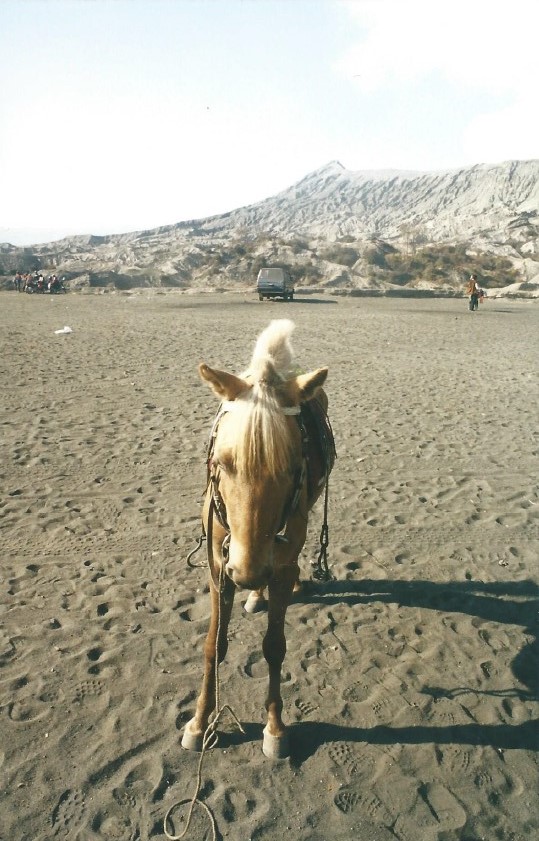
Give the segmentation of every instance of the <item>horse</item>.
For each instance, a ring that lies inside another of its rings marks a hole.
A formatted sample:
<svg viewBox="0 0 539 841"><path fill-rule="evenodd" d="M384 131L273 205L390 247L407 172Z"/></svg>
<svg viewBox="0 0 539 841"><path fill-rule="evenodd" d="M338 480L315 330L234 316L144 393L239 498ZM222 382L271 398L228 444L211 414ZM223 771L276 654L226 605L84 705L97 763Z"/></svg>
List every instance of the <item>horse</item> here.
<svg viewBox="0 0 539 841"><path fill-rule="evenodd" d="M185 726L181 744L185 749L203 751L205 733L216 706L216 664L223 661L228 647L227 631L236 590L252 590L245 605L249 613L266 606L265 591L267 587L267 628L262 647L269 671L269 683L266 701L267 721L263 733L263 754L277 760L289 755L288 733L282 719L281 668L286 650L284 619L294 592L300 589L298 557L306 538L308 513L324 489L335 459L334 442L327 414L328 400L323 388L329 369L324 367L300 374L294 364L290 337L295 325L291 320L273 320L257 339L249 368L240 376L200 363L198 372L221 402L210 436L208 455L208 484L202 513L203 531L206 536L211 600L211 618L204 648L204 675L194 717Z"/></svg>

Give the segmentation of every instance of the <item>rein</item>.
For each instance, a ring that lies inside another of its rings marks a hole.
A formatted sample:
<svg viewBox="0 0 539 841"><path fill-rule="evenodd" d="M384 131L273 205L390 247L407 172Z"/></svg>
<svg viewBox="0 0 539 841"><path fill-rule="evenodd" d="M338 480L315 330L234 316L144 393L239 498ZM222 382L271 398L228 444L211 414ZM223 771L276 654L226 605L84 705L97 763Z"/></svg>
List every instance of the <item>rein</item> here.
<svg viewBox="0 0 539 841"><path fill-rule="evenodd" d="M216 746L218 740L217 729L224 712L229 712L241 733L246 734L234 710L227 704L221 704L220 695L219 654L218 647L221 634L221 616L224 593L224 582L225 576L224 565L220 566L218 581L215 581L212 562L213 558L211 546L211 525L208 537L208 562L212 579L219 595L218 608L218 623L215 646L215 684L216 700L214 713L203 736L203 742L197 770L195 790L191 798L185 798L172 804L168 809L163 820L163 830L166 837L170 841L180 841L186 836L191 823L194 809L196 804L205 811L211 825L212 841L217 841L218 836L216 821L211 809L199 797L202 786L202 768L206 752ZM182 806L189 804L185 826L180 834L169 833L168 828L172 813ZM201 542L195 551L200 548Z"/></svg>

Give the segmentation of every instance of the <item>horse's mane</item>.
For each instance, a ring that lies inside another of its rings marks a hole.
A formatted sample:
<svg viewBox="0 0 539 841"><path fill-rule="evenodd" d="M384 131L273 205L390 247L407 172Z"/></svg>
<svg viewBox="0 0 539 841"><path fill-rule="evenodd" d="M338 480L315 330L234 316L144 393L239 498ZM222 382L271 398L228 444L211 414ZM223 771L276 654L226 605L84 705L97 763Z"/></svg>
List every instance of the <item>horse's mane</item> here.
<svg viewBox="0 0 539 841"><path fill-rule="evenodd" d="M235 430L234 457L236 470L247 477L252 477L264 471L275 477L289 469L292 446L292 441L286 418L278 399L278 388L294 374L293 355L290 338L295 326L290 319L273 320L257 339L249 368L242 376L253 384L251 389L237 400L234 409L234 424Z"/></svg>

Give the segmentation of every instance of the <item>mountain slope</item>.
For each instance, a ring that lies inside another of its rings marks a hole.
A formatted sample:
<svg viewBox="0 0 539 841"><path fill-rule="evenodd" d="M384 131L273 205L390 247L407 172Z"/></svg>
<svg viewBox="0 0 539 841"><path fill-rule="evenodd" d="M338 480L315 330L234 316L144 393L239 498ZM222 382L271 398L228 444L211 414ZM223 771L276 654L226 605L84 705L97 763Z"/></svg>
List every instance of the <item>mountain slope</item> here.
<svg viewBox="0 0 539 841"><path fill-rule="evenodd" d="M360 287L415 284L419 269L404 257L422 248L429 260L428 271L420 282L454 286L462 283L462 270L451 258L451 247L469 272L472 255L484 254L500 260L494 271L504 269L506 284L536 276L539 256L539 160L480 165L436 174L398 171L351 172L335 161L311 173L290 188L259 203L205 219L186 221L152 230L107 236L78 236L21 250L9 245L0 246L0 272L6 275L18 269L43 268L98 286L111 284L126 288L137 285L200 286L228 286L252 284L261 264L287 264L301 283ZM496 284L501 285L504 278L497 277Z"/></svg>
<svg viewBox="0 0 539 841"><path fill-rule="evenodd" d="M315 236L331 240L344 236L359 238L372 235L388 238L398 237L402 225L419 225L431 241L466 238L489 233L503 233L510 221L524 213L538 214L539 209L539 160L506 162L498 165L481 165L454 171L437 173L391 172L351 172L336 161L310 174L297 184L274 197L227 215L225 227L242 225L276 233ZM222 231L225 217L212 217L198 225L198 231Z"/></svg>

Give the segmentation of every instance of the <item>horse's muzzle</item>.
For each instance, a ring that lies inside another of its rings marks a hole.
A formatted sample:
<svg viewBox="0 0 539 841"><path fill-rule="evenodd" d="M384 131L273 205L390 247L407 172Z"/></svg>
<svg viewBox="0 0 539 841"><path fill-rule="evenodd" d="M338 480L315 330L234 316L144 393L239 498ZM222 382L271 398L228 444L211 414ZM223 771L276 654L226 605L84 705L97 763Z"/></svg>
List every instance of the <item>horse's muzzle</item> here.
<svg viewBox="0 0 539 841"><path fill-rule="evenodd" d="M258 590L264 588L268 583L271 576L271 568L267 567L254 571L244 572L235 568L229 561L224 569L227 575L233 582L238 589Z"/></svg>

